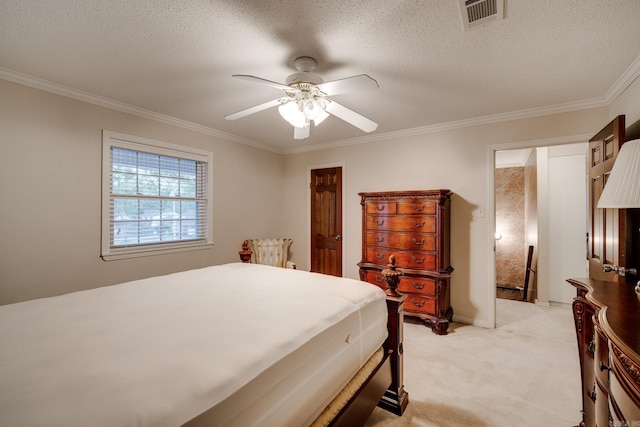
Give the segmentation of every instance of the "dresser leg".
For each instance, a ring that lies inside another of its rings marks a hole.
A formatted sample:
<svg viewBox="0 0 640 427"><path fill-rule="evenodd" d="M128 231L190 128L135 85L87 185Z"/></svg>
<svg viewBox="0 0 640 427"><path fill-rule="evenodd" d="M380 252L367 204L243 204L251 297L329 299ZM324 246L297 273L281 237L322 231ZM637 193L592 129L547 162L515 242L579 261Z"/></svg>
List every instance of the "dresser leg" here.
<svg viewBox="0 0 640 427"><path fill-rule="evenodd" d="M435 334L440 335L447 335L448 333L449 324L451 323L453 315L453 309L450 307L446 312L444 316L440 317L435 316L419 315L419 318L424 322L426 326L430 327Z"/></svg>
<svg viewBox="0 0 640 427"><path fill-rule="evenodd" d="M441 321L443 320L440 320L431 322L430 326L433 332L438 335L447 335L448 333L449 321L447 320Z"/></svg>

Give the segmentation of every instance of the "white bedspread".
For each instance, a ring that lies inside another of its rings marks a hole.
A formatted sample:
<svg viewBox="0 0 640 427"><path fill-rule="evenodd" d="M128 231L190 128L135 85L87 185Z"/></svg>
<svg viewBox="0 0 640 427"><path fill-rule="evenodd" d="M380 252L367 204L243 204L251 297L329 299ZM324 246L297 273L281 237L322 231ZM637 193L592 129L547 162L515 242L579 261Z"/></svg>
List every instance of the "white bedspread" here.
<svg viewBox="0 0 640 427"><path fill-rule="evenodd" d="M384 293L376 287L359 281L253 264L236 263L190 271L60 296L0 306L0 426L178 426L227 398L251 380L326 329L357 312L371 301L384 300ZM363 363L372 352L363 350L360 358ZM380 315L386 325L385 310Z"/></svg>

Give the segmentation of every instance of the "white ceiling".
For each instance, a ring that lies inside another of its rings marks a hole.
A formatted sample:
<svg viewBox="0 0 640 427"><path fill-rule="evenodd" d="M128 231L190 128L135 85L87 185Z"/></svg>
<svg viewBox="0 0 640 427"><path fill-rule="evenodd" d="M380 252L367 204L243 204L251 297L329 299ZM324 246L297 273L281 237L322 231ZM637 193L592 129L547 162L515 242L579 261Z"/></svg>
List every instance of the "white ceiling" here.
<svg viewBox="0 0 640 427"><path fill-rule="evenodd" d="M0 0L0 77L154 117L165 117L235 141L264 146L279 152L290 152L398 133L404 134L455 125L606 105L640 73L640 0L505 0L505 19L464 31L458 0L315 0L227 1L183 0ZM331 116L304 140L293 140L293 130L273 108L236 121L226 121L223 116L281 96L280 90L232 78L231 74L249 74L282 83L293 70L293 59L305 55L318 59L317 73L327 81L364 73L376 79L381 89L335 96L335 100L380 124L377 130L369 135Z"/></svg>

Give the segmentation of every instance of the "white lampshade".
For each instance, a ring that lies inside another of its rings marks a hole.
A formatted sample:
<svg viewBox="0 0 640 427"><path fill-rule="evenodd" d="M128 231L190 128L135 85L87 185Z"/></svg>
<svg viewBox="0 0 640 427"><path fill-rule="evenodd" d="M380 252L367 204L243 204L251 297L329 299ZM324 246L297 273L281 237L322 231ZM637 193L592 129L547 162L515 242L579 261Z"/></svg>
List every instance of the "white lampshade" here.
<svg viewBox="0 0 640 427"><path fill-rule="evenodd" d="M284 104L280 105L278 109L281 116L294 127L303 128L308 125L307 119L305 116L304 112L299 109L298 103L294 101L291 101Z"/></svg>
<svg viewBox="0 0 640 427"><path fill-rule="evenodd" d="M640 139L624 143L621 147L609 177L605 185L597 205L598 208L640 208Z"/></svg>
<svg viewBox="0 0 640 427"><path fill-rule="evenodd" d="M305 101L303 109L305 116L308 120L313 120L316 126L320 124L328 115L324 109L325 107L324 101L312 98Z"/></svg>
<svg viewBox="0 0 640 427"><path fill-rule="evenodd" d="M295 127L300 128L307 128L310 121L314 121L316 126L330 115L325 110L326 106L324 100L317 99L308 94L301 94L305 95L280 105L278 109L281 116L288 122Z"/></svg>

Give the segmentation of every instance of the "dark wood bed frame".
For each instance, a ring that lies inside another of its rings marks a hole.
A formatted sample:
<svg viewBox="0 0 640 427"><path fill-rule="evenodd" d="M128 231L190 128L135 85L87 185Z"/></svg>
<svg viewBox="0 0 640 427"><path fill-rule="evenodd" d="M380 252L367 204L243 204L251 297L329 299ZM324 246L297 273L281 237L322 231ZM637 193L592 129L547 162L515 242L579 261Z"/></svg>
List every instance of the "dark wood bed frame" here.
<svg viewBox="0 0 640 427"><path fill-rule="evenodd" d="M367 379L331 422L328 426L335 427L351 427L364 425L375 407L378 406L397 415L402 415L409 401L408 394L404 389L403 378L403 325L404 317L403 306L406 296L389 291L386 299L388 314L388 336L384 344L385 356ZM251 257L251 252L248 248L247 241L244 241L239 255L242 262L248 263ZM387 280L394 280L400 272L390 275ZM395 256L389 261L395 272ZM391 282L389 288L394 290L395 286Z"/></svg>

